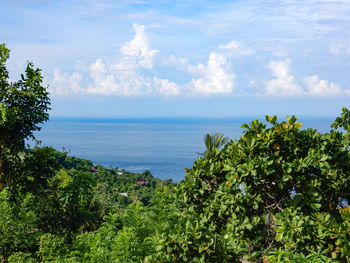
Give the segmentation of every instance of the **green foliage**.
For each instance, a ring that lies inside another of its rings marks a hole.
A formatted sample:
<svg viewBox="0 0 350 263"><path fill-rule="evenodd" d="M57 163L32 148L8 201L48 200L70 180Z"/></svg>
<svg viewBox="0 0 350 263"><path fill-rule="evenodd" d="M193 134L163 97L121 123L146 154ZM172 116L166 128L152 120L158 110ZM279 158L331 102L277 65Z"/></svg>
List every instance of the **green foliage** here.
<svg viewBox="0 0 350 263"><path fill-rule="evenodd" d="M36 263L40 262L32 253L16 252L8 258L8 263Z"/></svg>
<svg viewBox="0 0 350 263"><path fill-rule="evenodd" d="M276 241L283 241L281 248L285 250L282 252L289 256L296 253L311 254L322 249L325 249L323 253L325 259L326 255L334 260L338 259L342 262L348 262L350 258L350 247L349 243L350 237L349 231L350 227L349 220L349 208L347 207L342 209L337 209L341 216L341 220L337 220L330 213L322 212L313 213L312 216L306 216L297 209L293 211L289 207L277 215L275 231L276 233Z"/></svg>
<svg viewBox="0 0 350 263"><path fill-rule="evenodd" d="M25 73L21 75L21 80L12 83L9 79L9 73L6 68L6 62L9 57L9 51L4 44L0 44L0 135L0 189L3 183L10 184L16 180L14 170L21 158L19 153L24 150L24 145L25 139L34 138L33 133L35 131L40 130L40 124L48 120L49 116L47 112L49 109L50 101L48 96L47 87L42 86L42 75L40 69L35 69L32 63L28 62Z"/></svg>
<svg viewBox="0 0 350 263"><path fill-rule="evenodd" d="M35 69L32 63L28 62L25 72L17 82L10 82L6 62L9 57L9 51L3 43L0 47L0 251L1 261L6 260L10 262L27 262L50 261L60 262L88 260L95 262L104 259L105 255L113 261L126 262L140 261L154 252L155 236L159 236L162 230L169 227L164 221L171 218L170 212L174 206L169 205L167 214L161 213L162 209L159 205L167 203L159 197L165 198L164 191L153 199L157 187L164 184L171 188L172 181L163 182L155 178L147 171L141 174L136 174L93 165L92 161L68 156L49 147L26 149L24 143L26 139L34 139L33 132L40 130L39 125L48 120L49 101L47 88L42 85L42 75L40 69ZM76 250L77 246L83 248L87 251L91 251L91 255L80 254L81 250ZM151 205L151 199L156 200ZM112 239L114 243L107 243Z"/></svg>
<svg viewBox="0 0 350 263"><path fill-rule="evenodd" d="M133 203L124 209L120 209L104 217L104 222L97 230L77 235L70 246L63 238L56 235L48 234L41 236L40 251L36 253L36 258L46 261L55 262L143 262L147 257L148 259L155 253L158 237L172 227L172 223L176 221L174 217L174 206L172 198L171 189L167 186L163 186L157 190L156 195L152 199L151 206L145 206L139 201Z"/></svg>
<svg viewBox="0 0 350 263"><path fill-rule="evenodd" d="M273 251L269 253L270 254L264 257L264 262L275 263L282 263L286 262L299 263L336 263L339 262L331 258L324 255L328 252L327 250L323 251L312 251L307 255L290 252L283 251L280 247L277 251Z"/></svg>
<svg viewBox="0 0 350 263"><path fill-rule="evenodd" d="M219 150L223 145L229 141L229 138L226 137L225 138L223 134L216 132L218 133L211 134L207 133L204 137L204 145L205 143L206 150L203 154L204 157L208 157L210 155L215 153L213 152Z"/></svg>
<svg viewBox="0 0 350 263"><path fill-rule="evenodd" d="M85 172L90 171L93 166L94 168L92 161L72 156L67 156L67 153L63 152L65 153L58 153L62 156L61 157L59 160L60 165L66 169L69 170L73 169L77 171L81 171Z"/></svg>
<svg viewBox="0 0 350 263"><path fill-rule="evenodd" d="M69 247L64 237L57 236L50 234L45 234L41 236L40 243L40 248L38 252L37 251L37 255L42 261L43 262L65 262L65 260L64 260L66 256L69 252Z"/></svg>
<svg viewBox="0 0 350 263"><path fill-rule="evenodd" d="M349 132L350 130L350 112L347 108L343 107L342 110L341 116L336 118L336 119L332 125L332 127L336 129L340 127L345 128L343 129Z"/></svg>
<svg viewBox="0 0 350 263"><path fill-rule="evenodd" d="M105 217L105 221L99 229L93 232L78 235L75 240L69 251L67 251L67 247L63 240L49 236L43 244L39 253L45 261L50 260L54 262L136 262L140 262L148 255L154 252L154 246L152 237L157 227L152 220L152 211L145 208L142 203L136 202L126 209Z"/></svg>
<svg viewBox="0 0 350 263"><path fill-rule="evenodd" d="M4 188L0 193L0 257L6 258L13 253L21 251L26 253L35 251L37 248L37 244L42 233L38 228L36 224L36 216L32 209L33 205L33 197L29 195L24 196L18 206L11 202L9 192Z"/></svg>
<svg viewBox="0 0 350 263"><path fill-rule="evenodd" d="M170 181L163 181L157 178L154 178L148 170L140 174L137 174L124 171L120 171L116 169L108 169L104 167L98 167L98 172L92 174L97 182L97 186L94 195L96 202L101 206L100 209L107 213L116 209L125 207L135 201L141 201L144 205L149 205L151 199L155 192L157 187L163 184L170 185L174 184ZM138 182L144 181L144 184L138 184ZM122 193L128 194L126 196L120 195Z"/></svg>
<svg viewBox="0 0 350 263"><path fill-rule="evenodd" d="M344 135L340 132L332 131L327 134L322 134L312 129L300 130L301 124L294 116L279 124L275 115L266 119L270 127L256 120L242 126L245 130L242 137L225 145L223 149L203 158L198 158L191 169L187 173L185 179L177 186L176 197L179 202L179 222L174 226L172 231L161 239L158 260L169 262L177 261L188 262L238 262L243 258L254 260L260 259L271 250L280 248L291 253L299 254L322 250L330 251L326 255L345 263L349 258L349 252L346 244L350 241L347 230L347 221L337 208L347 205L349 201L350 170L349 153L345 145Z"/></svg>
<svg viewBox="0 0 350 263"><path fill-rule="evenodd" d="M25 153L25 157L21 164L16 186L16 189L22 192L29 192L35 195L39 195L48 188L48 183L52 177L56 175L57 171L61 169L59 162L62 157L61 153L50 147L44 147L42 148L36 147L32 149L26 149Z"/></svg>
<svg viewBox="0 0 350 263"><path fill-rule="evenodd" d="M18 198L16 202L11 201L9 194L6 190L9 207L19 205L18 210L28 211L32 217L31 225L36 228L35 234L28 234L30 249L26 248L12 249L9 243L13 236L9 235L7 253L9 262L38 262L42 260L60 262L80 262L85 260L98 261L104 257L122 262L126 260L130 262L138 261L154 252L156 238L165 228L169 227L167 221L171 222L174 218L172 214L172 200L166 197L173 185L170 180L164 182L155 178L147 171L141 174L135 174L115 169L108 169L102 166L93 166L91 161L68 156L49 147L26 149L24 158L19 167L19 179L16 185ZM20 218L16 221L11 221L15 227L20 227L24 218ZM23 195L30 196L30 204L23 199ZM136 184L140 180L145 180L145 185ZM90 251L88 256L78 251ZM121 191L127 193L127 197L120 195ZM92 172L90 168L94 168L97 172ZM159 190L155 187L163 185ZM22 210L24 204L27 210ZM116 250L115 254L110 252Z"/></svg>
<svg viewBox="0 0 350 263"><path fill-rule="evenodd" d="M103 225L96 234L102 237L106 237L106 242L101 243L101 238L96 239L97 245L92 246L91 249L96 250L89 254L93 256L91 262L139 262L146 256L153 252L152 240L150 238L152 233L154 233L156 226L149 216L150 211L149 211L139 202L138 202L131 205L124 211L108 216ZM102 257L107 255L107 258Z"/></svg>
<svg viewBox="0 0 350 263"><path fill-rule="evenodd" d="M49 180L47 189L37 200L37 212L39 216L41 228L47 232L59 235L65 235L69 243L72 239L72 235L85 226L86 227L95 222L91 212L89 209L93 195L93 187L97 184L89 173L85 172L79 172L76 174L69 175L63 168L53 177Z"/></svg>

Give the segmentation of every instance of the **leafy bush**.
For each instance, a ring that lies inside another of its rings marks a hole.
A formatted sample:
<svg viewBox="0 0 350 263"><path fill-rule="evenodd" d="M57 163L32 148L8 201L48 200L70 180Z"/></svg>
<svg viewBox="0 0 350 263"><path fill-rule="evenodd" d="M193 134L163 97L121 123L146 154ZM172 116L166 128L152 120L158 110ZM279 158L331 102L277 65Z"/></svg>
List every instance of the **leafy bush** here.
<svg viewBox="0 0 350 263"><path fill-rule="evenodd" d="M35 257L36 256L32 253L16 252L8 258L8 263L36 263L41 262Z"/></svg>
<svg viewBox="0 0 350 263"><path fill-rule="evenodd" d="M311 251L327 251L325 256L345 262L350 259L348 245L350 241L348 233L348 218L339 211L349 203L350 191L349 135L332 129L330 133L322 134L313 129L301 130L301 124L294 116L280 123L275 116L271 117L266 116L266 120L269 126L257 120L242 126L245 130L243 135L239 140L231 141L221 150L215 149L205 158L198 158L191 169L187 172L184 180L177 187L176 194L179 210L179 221L170 232L159 240L159 251L155 259L167 262L239 262L242 258L258 260L271 251L278 249L292 253L307 255ZM343 127L348 115L344 114L334 123L334 127ZM343 113L348 111L344 108Z"/></svg>
<svg viewBox="0 0 350 263"><path fill-rule="evenodd" d="M319 252L312 251L307 255L290 252L283 251L280 247L277 251L273 251L269 253L269 255L264 257L264 261L270 263L283 263L287 262L298 263L336 263L339 261L336 261L332 258L330 258L324 255L328 252L326 251L317 251Z"/></svg>
<svg viewBox="0 0 350 263"><path fill-rule="evenodd" d="M17 206L16 203L10 202L10 193L4 188L0 193L0 257L5 259L13 253L21 251L26 253L36 251L38 247L38 242L42 233L38 228L36 224L36 216L32 209L33 207L33 197L29 194L23 197Z"/></svg>
<svg viewBox="0 0 350 263"><path fill-rule="evenodd" d="M128 208L117 213L106 216L105 221L99 229L93 232L78 235L73 244L72 249L68 257L79 262L140 262L148 255L154 253L154 246L152 238L155 232L157 226L150 215L153 212L142 205L139 201L130 205Z"/></svg>

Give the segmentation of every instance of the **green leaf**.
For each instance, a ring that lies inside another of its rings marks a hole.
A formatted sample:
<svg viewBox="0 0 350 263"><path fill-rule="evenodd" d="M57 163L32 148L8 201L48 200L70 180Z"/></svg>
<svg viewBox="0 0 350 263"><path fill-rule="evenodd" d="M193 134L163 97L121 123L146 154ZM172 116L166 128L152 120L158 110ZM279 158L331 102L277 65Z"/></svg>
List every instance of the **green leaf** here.
<svg viewBox="0 0 350 263"><path fill-rule="evenodd" d="M253 147L256 141L255 138L253 138L250 145L251 149Z"/></svg>
<svg viewBox="0 0 350 263"><path fill-rule="evenodd" d="M328 158L328 156L327 155L323 155L321 159L319 160L322 162L327 160Z"/></svg>
<svg viewBox="0 0 350 263"><path fill-rule="evenodd" d="M276 241L279 242L282 240L283 236L283 232L279 233L278 233L275 238Z"/></svg>
<svg viewBox="0 0 350 263"><path fill-rule="evenodd" d="M336 252L332 252L331 255L333 259L336 259L337 257L337 253Z"/></svg>
<svg viewBox="0 0 350 263"><path fill-rule="evenodd" d="M247 223L246 226L247 229L250 230L253 228L253 225L249 223Z"/></svg>

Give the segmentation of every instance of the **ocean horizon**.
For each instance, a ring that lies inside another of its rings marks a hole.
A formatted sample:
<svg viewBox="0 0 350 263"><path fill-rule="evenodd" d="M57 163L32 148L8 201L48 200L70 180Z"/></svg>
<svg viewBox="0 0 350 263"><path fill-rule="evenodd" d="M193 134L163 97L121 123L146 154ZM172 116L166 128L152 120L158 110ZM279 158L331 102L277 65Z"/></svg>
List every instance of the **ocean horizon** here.
<svg viewBox="0 0 350 263"><path fill-rule="evenodd" d="M238 139L242 134L241 124L257 119L264 121L263 117L221 118L187 117L153 118L82 118L54 117L42 126L41 131L35 133L35 138L41 142L41 146L51 146L59 150L67 151L69 155L92 160L95 166L99 164L108 167L116 167L132 172L139 173L148 170L156 177L163 179L171 179L175 182L179 182L185 175L184 167L191 168L195 159L205 150L203 138L206 133L219 132L232 139ZM327 117L305 117L299 119L303 124L302 128L314 128L322 132L329 132L331 124L335 118Z"/></svg>

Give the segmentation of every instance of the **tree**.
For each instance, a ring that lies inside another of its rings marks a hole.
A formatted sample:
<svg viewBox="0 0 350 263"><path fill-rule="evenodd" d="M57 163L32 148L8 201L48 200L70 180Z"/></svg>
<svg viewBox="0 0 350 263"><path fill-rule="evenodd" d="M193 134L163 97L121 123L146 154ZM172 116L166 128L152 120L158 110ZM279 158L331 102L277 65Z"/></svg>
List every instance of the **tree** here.
<svg viewBox="0 0 350 263"><path fill-rule="evenodd" d="M213 153L215 150L219 150L219 148L220 148L229 141L229 138L223 136L225 135L222 134L217 132L213 134L211 134L207 133L204 137L204 141L206 149L206 150L202 155L206 157Z"/></svg>
<svg viewBox="0 0 350 263"><path fill-rule="evenodd" d="M67 171L64 169L60 169L52 178L48 179L48 185L44 188L43 193L36 198L37 204L37 211L39 222L39 227L46 232L62 236L65 236L67 242L71 243L74 235L79 230L84 231L84 226L88 226L95 223L95 218L90 210L93 196L93 189L96 185L96 181L92 177L89 172L81 172Z"/></svg>
<svg viewBox="0 0 350 263"><path fill-rule="evenodd" d="M321 251L326 258L332 258L341 262L350 262L350 211L348 207L350 198L350 171L349 134L334 130L323 134L314 129L301 130L301 124L294 116L279 123L276 116L266 116L267 125L257 120L242 126L245 130L243 136L238 140L229 142L223 149L195 161L193 168L188 170L184 179L176 188L176 198L179 210L178 214L179 220L167 234L160 238L159 252L155 258L155 262L240 262L243 257L253 261L260 260L277 251L282 251L294 255L312 254L316 251ZM332 126L348 129L349 111L345 108L341 117Z"/></svg>
<svg viewBox="0 0 350 263"><path fill-rule="evenodd" d="M48 120L49 116L47 112L50 104L49 94L46 87L42 86L42 82L43 78L40 69L34 69L33 63L28 62L24 74L21 75L21 79L15 82L10 81L9 77L9 73L6 67L6 62L9 57L9 51L4 44L0 44L0 190L3 184L9 184L16 178L12 172L15 170L15 165L19 160L18 153L24 149L26 139L30 138L34 139L33 132L40 130L40 124Z"/></svg>

